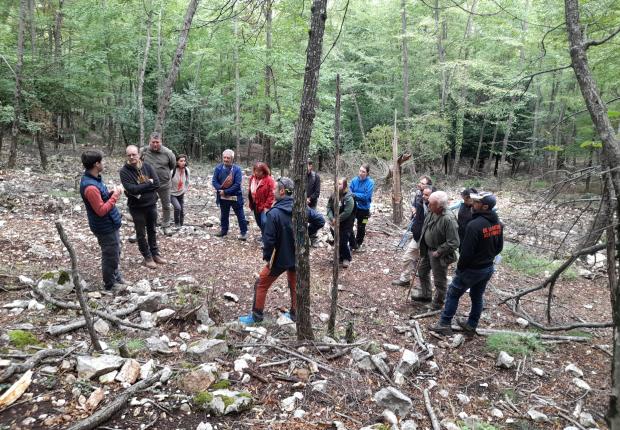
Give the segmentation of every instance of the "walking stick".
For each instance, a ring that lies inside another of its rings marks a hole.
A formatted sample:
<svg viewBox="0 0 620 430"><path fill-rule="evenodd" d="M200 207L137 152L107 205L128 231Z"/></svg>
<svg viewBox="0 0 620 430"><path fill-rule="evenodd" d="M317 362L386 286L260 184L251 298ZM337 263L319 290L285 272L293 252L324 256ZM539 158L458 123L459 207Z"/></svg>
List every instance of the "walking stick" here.
<svg viewBox="0 0 620 430"><path fill-rule="evenodd" d="M420 263L421 257L418 257L416 264L415 270L412 275L410 282L410 285L405 298L405 301L407 301L411 295L415 280L417 276L418 270Z"/></svg>

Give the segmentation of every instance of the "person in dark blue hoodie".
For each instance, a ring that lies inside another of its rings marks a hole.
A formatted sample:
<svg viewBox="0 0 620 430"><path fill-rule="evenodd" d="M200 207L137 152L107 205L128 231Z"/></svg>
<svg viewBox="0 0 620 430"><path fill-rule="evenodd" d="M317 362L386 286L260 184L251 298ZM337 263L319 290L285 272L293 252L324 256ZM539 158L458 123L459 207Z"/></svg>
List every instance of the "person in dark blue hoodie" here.
<svg viewBox="0 0 620 430"><path fill-rule="evenodd" d="M275 201L272 207L267 213L263 234L263 260L267 262L261 271L258 279L255 284L252 313L239 318L240 322L247 325L261 322L264 317L264 307L268 290L282 273L287 272L287 279L290 292L291 302L290 311L284 315L295 322L296 317L296 282L295 259L295 238L292 225L293 197L294 183L290 178L282 177L276 181L276 186L274 190ZM309 232L316 231L324 225L325 219L315 210L308 208L308 214Z"/></svg>
<svg viewBox="0 0 620 430"><path fill-rule="evenodd" d="M364 252L363 244L365 236L366 228L370 215L370 211L374 186L374 181L370 176L370 168L369 164L362 164L359 169L359 174L352 181L350 185L350 191L355 200L356 206L356 212L355 216L357 227L356 236L350 235L350 246L353 251Z"/></svg>
<svg viewBox="0 0 620 430"><path fill-rule="evenodd" d="M471 300L471 308L468 319L457 319L458 324L467 334L474 335L483 309L483 297L486 286L494 272L494 259L503 250L503 233L504 227L497 214L493 209L496 204L496 198L492 193L486 192L469 195L473 201L473 217L466 227L464 238L460 245L460 254L455 275L447 291L445 304L439 322L429 329L440 334L448 335L452 334L451 323L453 318L456 313L461 296L468 290Z"/></svg>
<svg viewBox="0 0 620 430"><path fill-rule="evenodd" d="M123 190L122 186L116 186L113 192L109 192L101 177L104 168L103 155L101 151L95 150L85 150L80 157L85 170L80 183L80 193L85 205L90 229L95 236L101 249L101 258L102 274L105 290L110 291L114 288L121 289L125 284L120 271L120 260L121 250L119 230L121 225L121 215L116 206L117 201Z"/></svg>

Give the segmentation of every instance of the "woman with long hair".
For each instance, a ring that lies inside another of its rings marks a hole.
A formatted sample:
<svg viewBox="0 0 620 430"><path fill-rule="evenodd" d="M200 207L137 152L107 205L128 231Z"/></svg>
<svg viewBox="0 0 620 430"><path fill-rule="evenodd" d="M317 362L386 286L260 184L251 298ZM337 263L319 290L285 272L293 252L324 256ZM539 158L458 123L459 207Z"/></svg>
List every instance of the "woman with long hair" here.
<svg viewBox="0 0 620 430"><path fill-rule="evenodd" d="M271 207L274 201L274 196L275 182L271 175L270 170L267 164L262 162L256 162L253 167L253 173L250 179L248 193L249 207L253 212L257 224L261 232L261 240L264 229L264 223L266 219L266 213Z"/></svg>

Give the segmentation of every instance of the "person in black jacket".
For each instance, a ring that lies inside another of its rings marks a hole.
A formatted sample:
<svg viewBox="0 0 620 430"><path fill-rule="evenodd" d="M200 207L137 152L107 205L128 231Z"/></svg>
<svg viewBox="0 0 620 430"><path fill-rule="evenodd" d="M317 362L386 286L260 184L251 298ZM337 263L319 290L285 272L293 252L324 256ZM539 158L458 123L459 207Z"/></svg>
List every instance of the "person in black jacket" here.
<svg viewBox="0 0 620 430"><path fill-rule="evenodd" d="M286 271L291 300L290 311L283 315L295 322L296 316L296 282L295 259L295 238L292 225L293 197L294 183L290 178L282 177L276 181L276 186L274 190L275 202L267 214L263 234L263 260L267 262L261 271L254 287L254 293L252 313L239 318L239 322L248 325L260 322L264 319L264 307L268 290L281 274ZM309 232L316 231L324 225L325 219L315 210L308 208L308 214Z"/></svg>
<svg viewBox="0 0 620 430"><path fill-rule="evenodd" d="M420 256L419 247L419 242L424 221L428 208L428 200L433 191L432 186L426 184L422 190L422 199L415 199L413 202L415 205L413 213L413 217L411 226L412 238L407 247L401 259L403 269L398 279L392 280L392 285L409 287L411 280L411 276L414 269Z"/></svg>
<svg viewBox="0 0 620 430"><path fill-rule="evenodd" d="M448 289L446 300L439 323L430 328L435 332L448 335L452 333L451 322L457 310L460 298L469 288L471 301L471 308L468 319L456 319L459 326L468 334L474 334L483 309L483 295L487 284L494 272L494 259L503 249L503 226L493 209L496 203L496 197L491 193L484 192L470 195L473 201L473 215L471 220L467 225L464 238L460 246L460 254L455 275Z"/></svg>
<svg viewBox="0 0 620 430"><path fill-rule="evenodd" d="M138 147L130 144L126 149L127 161L120 171L120 178L128 199L127 204L134 223L139 249L144 258L144 265L153 269L159 264L167 263L160 255L157 243L156 233L157 213L156 203L158 198L157 191L160 184L155 170L148 164L140 160Z"/></svg>
<svg viewBox="0 0 620 430"><path fill-rule="evenodd" d="M313 170L313 162L309 159L307 163L307 180L306 191L307 203L310 208L316 209L318 200L320 194L321 180L319 174Z"/></svg>

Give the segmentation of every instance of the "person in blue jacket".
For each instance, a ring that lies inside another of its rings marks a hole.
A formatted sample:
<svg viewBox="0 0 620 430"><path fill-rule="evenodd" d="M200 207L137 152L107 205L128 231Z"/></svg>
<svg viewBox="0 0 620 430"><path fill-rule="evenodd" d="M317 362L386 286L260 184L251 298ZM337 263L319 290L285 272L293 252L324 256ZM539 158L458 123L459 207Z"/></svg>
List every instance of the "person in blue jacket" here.
<svg viewBox="0 0 620 430"><path fill-rule="evenodd" d="M242 189L242 172L240 167L233 164L234 156L234 152L227 148L222 155L223 162L217 165L214 171L212 181L212 185L217 193L216 198L216 202L220 209L221 231L215 235L220 238L227 235L229 227L229 219L230 209L233 209L237 218L240 229L240 234L237 238L240 240L247 240L247 222L245 218L244 211Z"/></svg>
<svg viewBox="0 0 620 430"><path fill-rule="evenodd" d="M356 235L350 235L350 246L353 251L362 252L364 251L363 243L365 238L366 228L370 214L370 208L372 200L372 196L374 189L374 180L369 176L370 172L370 168L369 164L362 164L359 169L359 174L352 181L350 185L350 190L355 200L357 209L355 215L357 227Z"/></svg>

